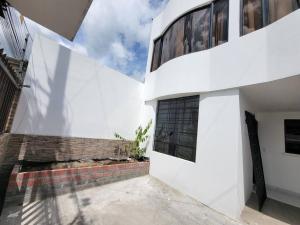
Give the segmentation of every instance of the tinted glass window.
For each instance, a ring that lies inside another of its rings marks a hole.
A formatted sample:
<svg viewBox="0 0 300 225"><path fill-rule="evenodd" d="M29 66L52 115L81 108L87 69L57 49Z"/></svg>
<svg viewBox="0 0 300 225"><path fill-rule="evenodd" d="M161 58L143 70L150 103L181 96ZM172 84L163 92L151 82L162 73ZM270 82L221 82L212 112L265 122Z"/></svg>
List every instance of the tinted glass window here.
<svg viewBox="0 0 300 225"><path fill-rule="evenodd" d="M184 18L181 18L172 25L163 36L161 63L162 64L176 57L182 56L184 53Z"/></svg>
<svg viewBox="0 0 300 225"><path fill-rule="evenodd" d="M173 23L154 45L151 71L155 70L162 64L170 60L183 55L207 49L219 45L228 41L228 23L229 17L228 13L229 9L228 0L217 0L206 6L186 14ZM212 5L214 5L214 12L211 16L212 10ZM157 43L161 41L161 44Z"/></svg>
<svg viewBox="0 0 300 225"><path fill-rule="evenodd" d="M185 51L186 53L190 53L207 49L209 48L210 18L210 7L206 7L206 8L201 9L192 13L187 16L186 17L186 30L185 47Z"/></svg>
<svg viewBox="0 0 300 225"><path fill-rule="evenodd" d="M259 29L263 27L263 23L262 6L262 0L243 0L243 34L247 34L254 31Z"/></svg>
<svg viewBox="0 0 300 225"><path fill-rule="evenodd" d="M152 71L156 70L160 65L161 49L161 38L157 39L159 40L156 40L154 44L153 55L151 70Z"/></svg>
<svg viewBox="0 0 300 225"><path fill-rule="evenodd" d="M154 150L163 153L191 161L195 161L197 136L198 118L199 96L193 96L191 97L180 98L160 101L158 103L157 118L155 134L155 141Z"/></svg>
<svg viewBox="0 0 300 225"><path fill-rule="evenodd" d="M297 0L269 0L269 21L270 23L274 22L279 19L283 17L292 12L298 8L298 5Z"/></svg>
<svg viewBox="0 0 300 225"><path fill-rule="evenodd" d="M213 24L212 31L212 47L217 46L224 43L228 41L228 27L229 7L228 0L219 0L214 4L213 11L213 15L212 26Z"/></svg>
<svg viewBox="0 0 300 225"><path fill-rule="evenodd" d="M296 154L300 154L300 120L285 120L285 144L286 152L289 153Z"/></svg>

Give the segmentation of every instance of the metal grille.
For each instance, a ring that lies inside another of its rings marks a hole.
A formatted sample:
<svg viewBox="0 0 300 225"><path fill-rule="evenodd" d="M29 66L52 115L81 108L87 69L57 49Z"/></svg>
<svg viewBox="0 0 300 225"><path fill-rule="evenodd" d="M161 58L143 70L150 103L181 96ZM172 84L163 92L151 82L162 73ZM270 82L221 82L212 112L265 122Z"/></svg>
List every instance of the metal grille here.
<svg viewBox="0 0 300 225"><path fill-rule="evenodd" d="M191 96L193 97L188 97L173 99L159 101L158 105L156 127L155 135L154 150L163 153L184 159L191 161L195 161L196 150L197 134L198 120L199 100L199 96Z"/></svg>
<svg viewBox="0 0 300 225"><path fill-rule="evenodd" d="M17 86L15 85L3 67L1 65L0 70L0 134L6 132L5 128L6 128L7 123L15 97L18 90Z"/></svg>

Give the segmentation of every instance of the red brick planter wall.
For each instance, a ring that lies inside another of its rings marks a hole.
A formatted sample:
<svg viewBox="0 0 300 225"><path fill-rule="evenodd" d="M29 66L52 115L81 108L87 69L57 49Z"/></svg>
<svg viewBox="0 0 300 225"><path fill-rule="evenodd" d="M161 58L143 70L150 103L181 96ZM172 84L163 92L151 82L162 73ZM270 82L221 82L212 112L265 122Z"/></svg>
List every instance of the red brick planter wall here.
<svg viewBox="0 0 300 225"><path fill-rule="evenodd" d="M27 202L32 201L46 197L72 192L73 191L101 185L131 178L145 175L149 173L149 162L136 162L132 163L118 164L111 165L76 168L37 171L31 172L19 172L19 167L17 164L11 174L6 195L6 201L18 201Z"/></svg>

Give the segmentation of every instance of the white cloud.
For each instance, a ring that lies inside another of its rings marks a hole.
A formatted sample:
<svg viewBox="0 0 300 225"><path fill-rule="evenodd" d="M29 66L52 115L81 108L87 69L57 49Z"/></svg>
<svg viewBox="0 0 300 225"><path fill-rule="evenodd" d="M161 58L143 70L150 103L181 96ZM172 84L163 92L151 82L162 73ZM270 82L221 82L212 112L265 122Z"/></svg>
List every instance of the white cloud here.
<svg viewBox="0 0 300 225"><path fill-rule="evenodd" d="M67 41L58 35L40 26L29 20L30 26L35 32L39 31L47 36L56 40L60 43L81 53L97 59L104 64L127 74L142 78L145 68L147 51L149 42L152 19L157 15L168 0L155 0L155 5L151 4L154 0L94 0L90 8L76 37L74 42ZM144 54L144 58L141 58L140 54Z"/></svg>

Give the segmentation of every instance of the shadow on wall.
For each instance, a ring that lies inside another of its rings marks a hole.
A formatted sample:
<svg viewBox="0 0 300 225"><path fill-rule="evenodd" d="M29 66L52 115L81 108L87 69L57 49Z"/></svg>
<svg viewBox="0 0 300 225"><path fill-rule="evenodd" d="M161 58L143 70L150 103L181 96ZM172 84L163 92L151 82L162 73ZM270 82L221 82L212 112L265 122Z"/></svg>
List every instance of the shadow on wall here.
<svg viewBox="0 0 300 225"><path fill-rule="evenodd" d="M45 52L41 44L42 55L41 55L48 79L48 83L49 91L45 90L36 78L40 75L35 72L35 59L34 54L31 58L31 78L30 82L31 88L23 91L23 97L34 96L35 104L41 104L40 100L36 94L36 90L38 89L47 97L49 101L46 108L46 112L39 112L40 107L35 107L31 105L27 105L26 111L26 118L21 119L27 121L29 134L33 129L42 130L47 129L48 132L54 131L58 134L68 133L69 129L69 125L66 119L63 111L63 107L66 102L65 96L67 76L68 72L71 51L69 49L59 46L55 71L52 75L48 68L47 59L47 52ZM50 196L49 200L42 203L40 203L36 200L44 196L37 196L44 192L41 190L36 190L40 187L33 186L32 190L20 190L23 197L18 208L15 208L13 213L15 213L16 217L12 217L8 214L2 215L1 224L21 224L25 223L36 224L62 224L59 220L58 210L55 198ZM17 146L12 157L9 155L10 151L7 151L3 158L14 158L10 161L14 163L19 159L27 158L26 155L31 153L26 153L26 146ZM77 215L71 224L86 224L80 210L79 201L75 192L75 188L70 187L73 191L71 194L77 208ZM56 153L61 151L62 147L64 150L64 154L68 154L68 146L67 139L61 142L57 138L55 145L57 147L56 151L50 152L49 158L56 158ZM51 177L48 187L52 196L56 195L56 190L54 186L53 180ZM7 146L13 145L8 138L7 142ZM13 164L11 164L9 173L10 175ZM21 186L26 187L29 185L23 183ZM34 213L38 209L38 214ZM27 104L30 104L27 98Z"/></svg>

